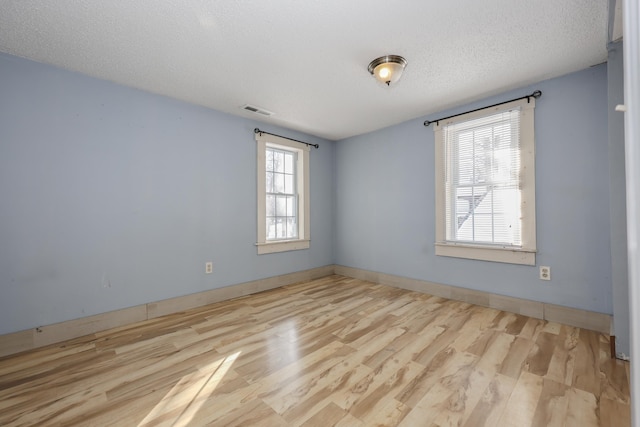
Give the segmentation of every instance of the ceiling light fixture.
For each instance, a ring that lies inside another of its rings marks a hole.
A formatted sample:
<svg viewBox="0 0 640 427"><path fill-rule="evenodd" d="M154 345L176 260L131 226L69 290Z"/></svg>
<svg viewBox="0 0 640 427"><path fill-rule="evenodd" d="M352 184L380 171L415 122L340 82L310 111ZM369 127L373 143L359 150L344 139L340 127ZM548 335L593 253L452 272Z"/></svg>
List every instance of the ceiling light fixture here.
<svg viewBox="0 0 640 427"><path fill-rule="evenodd" d="M395 55L386 55L373 60L368 67L368 71L379 81L386 84L387 86L398 81L407 63L406 59L401 56Z"/></svg>

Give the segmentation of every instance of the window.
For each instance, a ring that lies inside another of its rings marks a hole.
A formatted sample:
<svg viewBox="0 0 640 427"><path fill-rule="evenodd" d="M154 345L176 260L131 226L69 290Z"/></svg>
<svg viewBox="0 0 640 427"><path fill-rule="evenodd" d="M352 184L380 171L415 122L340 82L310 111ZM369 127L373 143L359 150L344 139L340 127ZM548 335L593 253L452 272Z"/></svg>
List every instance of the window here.
<svg viewBox="0 0 640 427"><path fill-rule="evenodd" d="M297 152L276 148L267 144L266 149L266 241L298 239L298 216L297 203L298 197L296 188L297 174Z"/></svg>
<svg viewBox="0 0 640 427"><path fill-rule="evenodd" d="M439 255L518 264L535 265L536 238L535 231L535 178L534 117L535 98L516 101L451 118L440 122L434 127L436 146L436 254Z"/></svg>
<svg viewBox="0 0 640 427"><path fill-rule="evenodd" d="M258 194L257 200L258 206L257 242L258 254L262 254L303 249L309 248L310 237L309 208L309 146L285 138L258 132L256 136L258 154L257 158Z"/></svg>

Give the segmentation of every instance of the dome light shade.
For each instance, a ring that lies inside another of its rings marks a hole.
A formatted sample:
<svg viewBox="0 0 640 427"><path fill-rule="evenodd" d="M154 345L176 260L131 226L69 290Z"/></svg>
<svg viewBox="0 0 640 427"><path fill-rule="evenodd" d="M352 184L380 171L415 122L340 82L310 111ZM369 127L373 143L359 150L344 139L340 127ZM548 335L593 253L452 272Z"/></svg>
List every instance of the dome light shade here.
<svg viewBox="0 0 640 427"><path fill-rule="evenodd" d="M386 55L373 60L368 67L368 71L380 82L390 86L390 84L398 81L407 63L406 59L401 56L395 55Z"/></svg>

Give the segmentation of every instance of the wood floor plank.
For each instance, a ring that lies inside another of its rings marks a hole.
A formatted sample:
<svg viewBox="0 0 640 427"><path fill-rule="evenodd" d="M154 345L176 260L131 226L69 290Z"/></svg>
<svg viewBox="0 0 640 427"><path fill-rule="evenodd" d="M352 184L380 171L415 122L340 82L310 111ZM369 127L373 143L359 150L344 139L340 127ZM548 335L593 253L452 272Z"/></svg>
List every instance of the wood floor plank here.
<svg viewBox="0 0 640 427"><path fill-rule="evenodd" d="M597 399L595 395L589 392L576 388L571 388L567 391L568 397L568 403L566 425L572 425L583 427L601 426L600 420Z"/></svg>
<svg viewBox="0 0 640 427"><path fill-rule="evenodd" d="M531 425L537 427L563 427L565 423L569 399L567 395L568 386L548 379L543 379L543 385L542 390Z"/></svg>
<svg viewBox="0 0 640 427"><path fill-rule="evenodd" d="M401 402L413 408L433 386L440 378L441 373L454 361L453 355L462 354L451 347L447 347L434 356L424 369L394 397Z"/></svg>
<svg viewBox="0 0 640 427"><path fill-rule="evenodd" d="M579 334L579 338L576 350L576 356L574 364L573 377L573 386L592 394L599 396L601 383L600 376L600 347L599 334L595 332L582 329Z"/></svg>
<svg viewBox="0 0 640 427"><path fill-rule="evenodd" d="M260 399L254 399L244 404L241 407L234 410L224 417L210 424L211 426L230 427L243 427L247 426L258 427L284 427L288 425L284 419L274 412L272 408L267 405ZM189 423L185 423L184 426L192 425Z"/></svg>
<svg viewBox="0 0 640 427"><path fill-rule="evenodd" d="M600 363L601 381L601 397L617 401L623 404L628 404L630 395L629 380L625 367L626 363L617 359L603 358Z"/></svg>
<svg viewBox="0 0 640 427"><path fill-rule="evenodd" d="M339 427L402 426L605 426L630 426L629 363L608 358L609 337L592 331L346 277L329 276L127 325L0 359L0 426L76 425L81 426L159 426L202 425L225 426L335 426Z"/></svg>
<svg viewBox="0 0 640 427"><path fill-rule="evenodd" d="M399 425L404 426L430 425L440 413L449 407L449 403L453 400L452 405L458 405L459 399L456 389L460 387L464 387L473 371L473 367L477 361L478 357L469 353L461 352L455 352L439 374L435 382L427 390L417 403L410 405L412 409L402 421Z"/></svg>
<svg viewBox="0 0 640 427"><path fill-rule="evenodd" d="M520 315L514 313L504 312L500 312L496 317L493 323L492 327L497 330L511 334L515 335L519 335L522 330L529 319L528 317Z"/></svg>
<svg viewBox="0 0 640 427"><path fill-rule="evenodd" d="M344 418L339 421L335 424L335 427L368 427L363 422L356 418L352 415L348 413L347 413Z"/></svg>
<svg viewBox="0 0 640 427"><path fill-rule="evenodd" d="M603 427L609 427L626 426L631 425L630 419L631 417L629 404L624 404L616 400L605 398L600 398L599 404L600 422Z"/></svg>
<svg viewBox="0 0 640 427"><path fill-rule="evenodd" d="M51 346L43 348L38 352L33 352L23 353L22 357L18 358L9 356L4 359L11 359L13 363L2 363L2 358L0 358L0 392L9 387L5 384L13 378L23 381L26 375L32 375L37 372L43 372L48 370L50 365L55 366L63 362L64 358L71 357L79 353L95 351L96 345L92 342L68 346L64 344Z"/></svg>
<svg viewBox="0 0 640 427"><path fill-rule="evenodd" d="M532 340L520 337L516 337L509 349L509 351L500 365L499 372L503 374L518 379L524 366L524 362L534 344Z"/></svg>
<svg viewBox="0 0 640 427"><path fill-rule="evenodd" d="M413 349L417 347L424 346L429 339L417 334L409 332L406 332L396 338L386 346L365 359L361 362L370 368L375 369L389 359L395 356L399 352L403 351L407 348ZM438 334L440 328L434 328L434 332ZM413 354L411 354L411 358L413 358Z"/></svg>
<svg viewBox="0 0 640 427"><path fill-rule="evenodd" d="M370 393L366 394L353 405L349 405L349 413L366 423L373 423L376 419L381 407L384 406L386 401L391 401L391 405L397 407L398 401L392 397L396 394L418 375L423 370L422 366L414 362L409 362L396 371L393 375L386 379L383 383L372 389ZM403 408L408 406L403 405Z"/></svg>
<svg viewBox="0 0 640 427"><path fill-rule="evenodd" d="M522 372L516 383L500 420L497 425L508 427L528 427L532 425L534 415L543 387L543 378L528 372Z"/></svg>
<svg viewBox="0 0 640 427"><path fill-rule="evenodd" d="M485 389L479 401L475 406L462 426L467 427L490 427L497 426L517 381L513 378L499 374L496 374Z"/></svg>
<svg viewBox="0 0 640 427"><path fill-rule="evenodd" d="M441 331L429 345L424 348L414 356L414 361L422 364L428 366L437 355L448 348L455 349L450 345L461 335L458 331L450 329L444 329L439 324L437 332Z"/></svg>
<svg viewBox="0 0 640 427"><path fill-rule="evenodd" d="M554 327L547 327L549 324L549 322L540 319L532 318L528 318L519 335L520 337L524 338L528 338L535 342L537 339L540 332L544 332L551 333L557 335L558 333Z"/></svg>
<svg viewBox="0 0 640 427"><path fill-rule="evenodd" d="M468 320L458 331L459 332L458 337L452 342L452 347L459 351L468 351L469 347L480 340L493 323L495 318L500 312L497 310L480 307L473 307L470 309L472 313Z"/></svg>
<svg viewBox="0 0 640 427"><path fill-rule="evenodd" d="M553 350L553 354L549 363L549 367L545 378L568 385L573 384L573 372L575 360L576 347L578 341L579 329L562 325L558 330L558 340L556 345Z"/></svg>
<svg viewBox="0 0 640 427"><path fill-rule="evenodd" d="M392 357L373 369L367 376L354 385L354 387L339 395L334 396L334 402L339 406L349 411L353 406L364 401L375 392L381 393L380 388L381 386L386 393L393 393L399 390L403 387L421 371L422 367L411 360L411 355L410 351L398 352ZM358 418L362 419L357 412L353 412Z"/></svg>
<svg viewBox="0 0 640 427"><path fill-rule="evenodd" d="M367 376L372 371L364 365L358 365L348 370L337 369L335 373L327 377L327 383L321 382L322 385L309 390L303 395L285 396L294 399L285 399L287 408L281 412L277 411L289 422L293 424L304 422L325 406L333 402L343 395L347 393ZM271 401L271 406L280 406L280 402Z"/></svg>
<svg viewBox="0 0 640 427"><path fill-rule="evenodd" d="M350 356L356 350L351 347L336 341L325 347L313 353L312 353L282 369L260 379L256 383L260 385L259 393L261 398L267 398L275 395L282 396L305 387L312 383L314 378L327 373L331 368Z"/></svg>
<svg viewBox="0 0 640 427"><path fill-rule="evenodd" d="M377 403L375 410L364 414L359 418L365 426L393 427L398 425L404 419L411 409L410 407L388 396Z"/></svg>
<svg viewBox="0 0 640 427"><path fill-rule="evenodd" d="M554 352L554 348L558 345L557 340L558 336L547 332L541 332L537 337L533 346L524 362L524 366L525 370L540 376L545 376L548 371L550 362Z"/></svg>
<svg viewBox="0 0 640 427"><path fill-rule="evenodd" d="M337 363L325 371L316 375L316 379L311 381L307 386L295 389L289 386L274 395L265 396L264 400L271 405L276 411L290 421L298 419L310 413L320 409L318 401L328 404L335 393L346 393L349 388L354 386L373 371L361 363L406 331L399 328L389 330L383 329L377 333L375 339L370 339L361 345L357 351L353 353L349 359Z"/></svg>
<svg viewBox="0 0 640 427"><path fill-rule="evenodd" d="M479 353L473 353L478 355L480 359L477 364L477 368L482 370L493 376L500 368L503 362L507 356L513 344L514 336L503 332L493 331L493 334L484 351Z"/></svg>
<svg viewBox="0 0 640 427"><path fill-rule="evenodd" d="M449 384L449 388L452 392L449 398L446 406L436 417L433 422L433 426L461 426L471 415L473 410L478 404L482 396L484 391L492 379L492 374L479 368L477 364L474 368L469 369L468 374L463 381L455 382Z"/></svg>

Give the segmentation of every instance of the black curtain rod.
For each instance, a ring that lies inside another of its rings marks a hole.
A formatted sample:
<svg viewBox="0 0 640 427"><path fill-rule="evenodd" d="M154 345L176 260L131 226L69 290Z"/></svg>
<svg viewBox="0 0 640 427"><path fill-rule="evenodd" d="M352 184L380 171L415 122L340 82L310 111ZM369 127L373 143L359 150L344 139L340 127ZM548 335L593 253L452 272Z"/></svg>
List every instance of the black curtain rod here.
<svg viewBox="0 0 640 427"><path fill-rule="evenodd" d="M542 93L540 90L535 90L532 94L502 102L494 104L489 106L476 109L462 113L457 114L442 118L430 121L428 120L424 121L424 126L427 127L432 123L438 124L440 121L466 114L486 109L505 104L511 102L523 99L527 99L527 103L532 97L536 99L541 97Z"/></svg>
<svg viewBox="0 0 640 427"><path fill-rule="evenodd" d="M254 131L255 134L261 134L259 135L266 134L276 136L283 138L284 138L310 146L315 147L316 149L320 148L318 144L313 144L305 142L290 138L282 136L268 132L260 130L259 128L255 128Z"/></svg>

